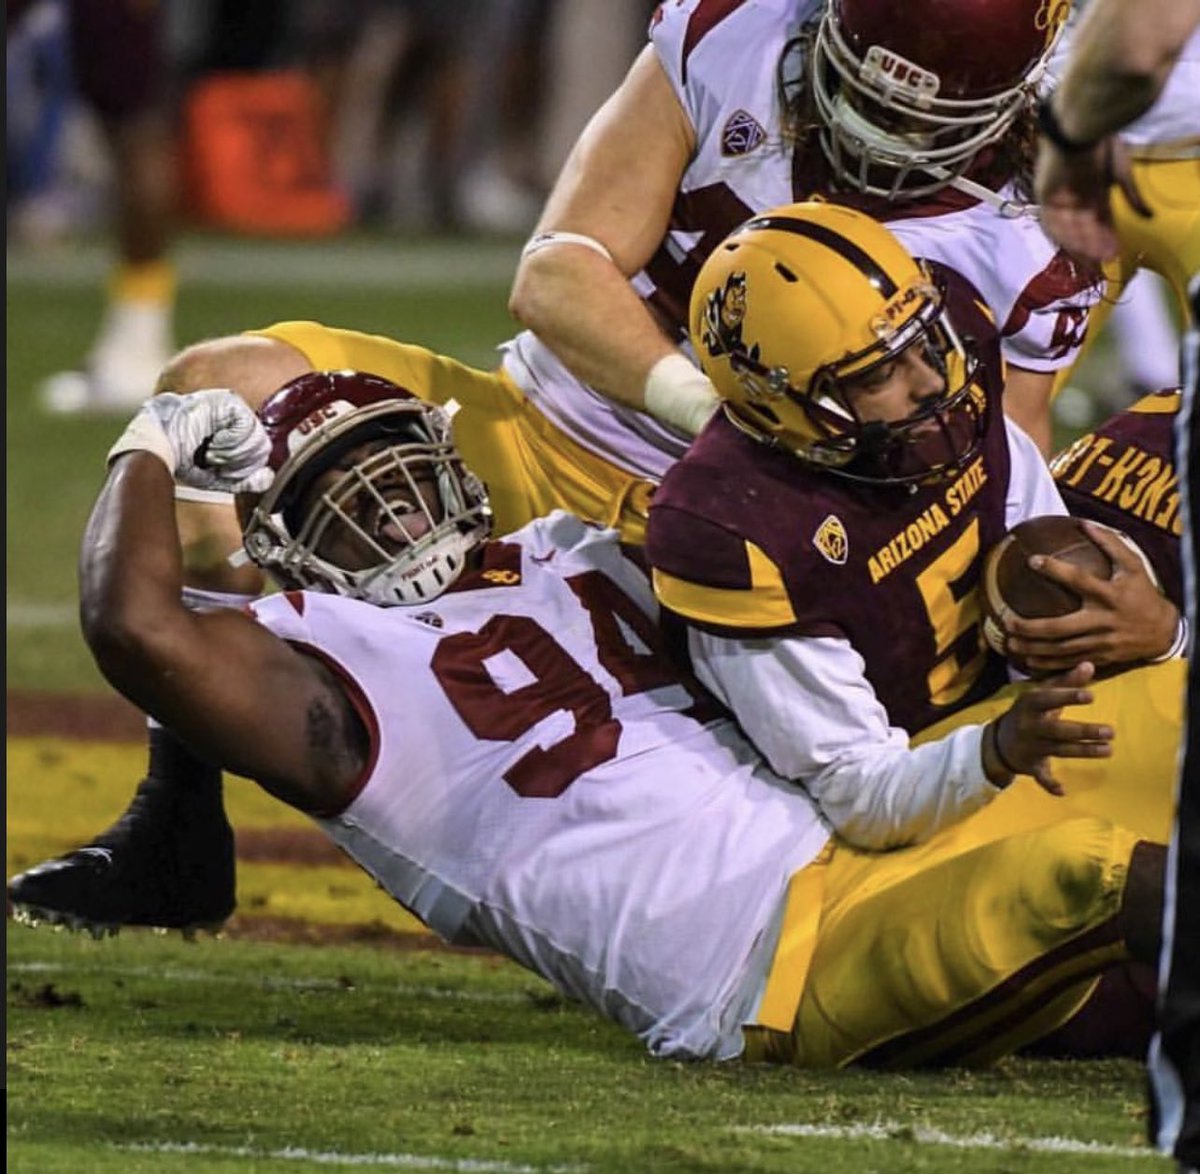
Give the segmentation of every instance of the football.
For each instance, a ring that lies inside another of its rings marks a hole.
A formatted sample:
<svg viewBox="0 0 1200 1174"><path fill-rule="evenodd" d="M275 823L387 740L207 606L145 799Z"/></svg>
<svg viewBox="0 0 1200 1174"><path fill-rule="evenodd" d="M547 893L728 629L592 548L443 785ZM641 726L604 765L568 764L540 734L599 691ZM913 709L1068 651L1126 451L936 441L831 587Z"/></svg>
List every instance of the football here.
<svg viewBox="0 0 1200 1174"><path fill-rule="evenodd" d="M1099 578L1109 579L1113 571L1113 564L1109 557L1084 531L1079 519L1069 516L1039 516L1018 524L987 553L983 569L983 632L989 646L1002 655L1008 656L1004 626L1006 617L1042 618L1066 615L1078 609L1083 602L1076 593L1045 577L1028 566L1028 559L1035 554L1051 556L1078 567ZM1019 662L1009 657L1016 668L1028 672Z"/></svg>

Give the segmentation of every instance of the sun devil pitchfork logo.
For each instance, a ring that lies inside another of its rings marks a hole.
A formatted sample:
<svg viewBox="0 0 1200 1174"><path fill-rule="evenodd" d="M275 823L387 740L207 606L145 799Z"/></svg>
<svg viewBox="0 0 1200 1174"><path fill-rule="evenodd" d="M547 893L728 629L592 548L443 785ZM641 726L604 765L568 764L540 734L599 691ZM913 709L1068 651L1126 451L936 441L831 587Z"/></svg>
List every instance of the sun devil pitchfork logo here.
<svg viewBox="0 0 1200 1174"><path fill-rule="evenodd" d="M713 359L727 357L734 377L752 399L768 399L777 397L777 391L760 368L760 347L758 343L747 344L742 335L747 309L747 278L745 272L734 272L716 289L705 300L701 344Z"/></svg>
<svg viewBox="0 0 1200 1174"><path fill-rule="evenodd" d="M704 308L702 343L712 357L739 356L757 357L757 346L751 356L741 335L747 307L747 282L745 272L734 272L707 297Z"/></svg>
<svg viewBox="0 0 1200 1174"><path fill-rule="evenodd" d="M739 109L732 114L723 128L721 138L721 150L723 155L733 157L749 154L765 140L766 132L759 122L746 111Z"/></svg>

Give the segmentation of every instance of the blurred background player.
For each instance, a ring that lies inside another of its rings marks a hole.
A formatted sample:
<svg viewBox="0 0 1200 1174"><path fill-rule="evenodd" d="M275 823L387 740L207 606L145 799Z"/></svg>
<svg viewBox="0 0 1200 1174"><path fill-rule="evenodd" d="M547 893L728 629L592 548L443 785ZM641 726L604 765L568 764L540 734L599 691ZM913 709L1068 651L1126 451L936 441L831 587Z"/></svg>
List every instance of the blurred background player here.
<svg viewBox="0 0 1200 1174"><path fill-rule="evenodd" d="M1091 364L1092 385L1085 389L1069 377L1056 383L1055 418L1070 429L1089 428L1109 413L1128 406L1127 394L1139 395L1179 383L1179 323L1186 319L1180 271L1168 257L1200 233L1200 159L1200 113L1200 39L1194 38L1182 50L1151 109L1122 130L1114 145L1113 167L1137 186L1139 206L1150 198L1156 205L1156 216L1149 220L1133 213L1131 204L1118 194L1114 203L1121 241L1119 254L1104 260L1105 296L1093 312L1085 356L1107 325L1120 363L1098 371L1099 364ZM1079 24L1089 5L1086 0L1074 4L1071 17L1048 72L1046 90L1050 93L1068 64ZM1047 211L1052 225L1060 214L1054 206ZM1042 160L1043 180L1050 164L1048 154ZM1166 277L1154 271L1166 262Z"/></svg>
<svg viewBox="0 0 1200 1174"><path fill-rule="evenodd" d="M53 412L123 411L146 396L172 350L176 275L169 254L176 200L175 141L169 102L169 82L164 40L164 6L154 0L64 0L69 70L79 94L94 113L112 160L115 185L113 232L117 258L106 285L104 311L81 369L52 376L39 390L44 405ZM8 35L19 31L24 20L47 19L37 11L49 1L7 0Z"/></svg>

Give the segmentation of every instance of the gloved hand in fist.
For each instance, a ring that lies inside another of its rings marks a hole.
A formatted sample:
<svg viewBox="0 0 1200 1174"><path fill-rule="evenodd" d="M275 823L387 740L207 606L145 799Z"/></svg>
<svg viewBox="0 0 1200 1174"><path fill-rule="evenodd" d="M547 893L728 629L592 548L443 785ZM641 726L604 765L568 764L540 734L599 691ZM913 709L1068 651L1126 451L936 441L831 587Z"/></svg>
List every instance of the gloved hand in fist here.
<svg viewBox="0 0 1200 1174"><path fill-rule="evenodd" d="M150 451L162 459L178 483L192 488L230 493L266 491L274 476L268 465L271 444L261 423L251 408L231 389L211 389L183 395L163 393L147 399L107 456L110 463L117 455L133 450Z"/></svg>

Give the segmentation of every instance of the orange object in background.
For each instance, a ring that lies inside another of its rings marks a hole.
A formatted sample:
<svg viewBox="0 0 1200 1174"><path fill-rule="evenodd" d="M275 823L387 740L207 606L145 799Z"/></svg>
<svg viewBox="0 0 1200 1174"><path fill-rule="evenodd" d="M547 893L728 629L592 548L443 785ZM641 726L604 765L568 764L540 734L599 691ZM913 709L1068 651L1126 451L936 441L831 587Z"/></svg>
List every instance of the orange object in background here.
<svg viewBox="0 0 1200 1174"><path fill-rule="evenodd" d="M331 169L322 96L311 79L298 71L213 75L199 82L189 94L185 110L184 163L186 202L191 213L201 224L246 234L315 236L333 234L346 227L350 218L349 200L336 188Z"/></svg>

